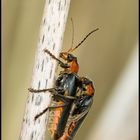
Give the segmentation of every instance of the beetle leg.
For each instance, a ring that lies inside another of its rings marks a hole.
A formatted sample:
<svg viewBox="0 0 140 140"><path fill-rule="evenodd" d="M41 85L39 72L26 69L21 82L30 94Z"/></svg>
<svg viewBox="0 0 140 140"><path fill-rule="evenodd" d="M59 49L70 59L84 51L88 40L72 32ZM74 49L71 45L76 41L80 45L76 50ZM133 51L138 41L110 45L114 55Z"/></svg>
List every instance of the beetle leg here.
<svg viewBox="0 0 140 140"><path fill-rule="evenodd" d="M71 96L65 96L58 93L56 88L42 89L36 90L38 89L29 88L28 90L31 92L35 93L46 92L48 91L53 95L57 97L59 97L65 99L73 99L71 100L76 99L75 97Z"/></svg>
<svg viewBox="0 0 140 140"><path fill-rule="evenodd" d="M29 91L35 93L43 92L47 92L47 91L51 92L55 91L55 88L43 89L38 89L28 88Z"/></svg>
<svg viewBox="0 0 140 140"><path fill-rule="evenodd" d="M34 119L36 120L37 119L41 116L48 110L50 110L63 107L67 106L67 103L64 104L56 106L50 106L46 108L40 113L36 115Z"/></svg>
<svg viewBox="0 0 140 140"><path fill-rule="evenodd" d="M57 93L53 93L51 94L55 96L54 97L58 98L58 99L63 101L68 100L76 100L78 98L76 96L72 96L59 94L59 92L55 92Z"/></svg>
<svg viewBox="0 0 140 140"><path fill-rule="evenodd" d="M64 68L65 69L71 67L67 64L69 63L60 63L60 67Z"/></svg>

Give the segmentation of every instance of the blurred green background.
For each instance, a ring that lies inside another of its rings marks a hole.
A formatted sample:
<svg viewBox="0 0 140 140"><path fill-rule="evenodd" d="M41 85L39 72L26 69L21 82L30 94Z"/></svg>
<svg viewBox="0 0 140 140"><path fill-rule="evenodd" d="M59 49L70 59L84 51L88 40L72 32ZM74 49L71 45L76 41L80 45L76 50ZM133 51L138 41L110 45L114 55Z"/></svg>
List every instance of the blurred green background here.
<svg viewBox="0 0 140 140"><path fill-rule="evenodd" d="M91 140L94 138L96 126L100 120L103 111L107 109L105 106L108 102L108 98L113 94L113 90L118 82L118 78L122 76L122 72L129 63L133 51L137 48L138 36L138 1L136 0L95 0L71 0L71 4L64 37L63 50L67 50L71 46L72 30L70 18L73 17L75 30L74 37L74 45L78 44L85 36L88 33L93 29L98 27L100 30L86 40L75 53L78 58L80 66L80 70L79 74L82 75L87 76L94 80L96 91L94 99L94 103L86 120L74 140ZM35 54L40 27L45 1L45 0L36 1L20 0L3 0L2 3L2 140L18 140L27 96L27 89L30 85ZM127 140L138 140L137 133L132 132L132 138L126 139ZM137 98L131 103L137 106ZM133 85L135 90L138 87L132 84ZM137 69L135 72L135 76L137 76ZM137 123L137 118L133 121ZM101 140L106 140L104 136ZM117 140L126 140L121 138ZM96 140L100 139L101 138L96 138ZM93 137L87 137L93 135ZM135 111L137 112L137 107Z"/></svg>

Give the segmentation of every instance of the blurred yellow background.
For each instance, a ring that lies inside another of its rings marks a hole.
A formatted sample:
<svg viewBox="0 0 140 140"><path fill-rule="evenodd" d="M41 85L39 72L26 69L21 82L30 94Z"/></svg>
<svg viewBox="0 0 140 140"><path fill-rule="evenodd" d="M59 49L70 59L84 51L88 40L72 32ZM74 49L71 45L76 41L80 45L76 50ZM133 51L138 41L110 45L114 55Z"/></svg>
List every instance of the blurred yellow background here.
<svg viewBox="0 0 140 140"><path fill-rule="evenodd" d="M74 36L75 38L74 45L78 44L85 36L88 33L93 29L99 27L99 31L90 36L75 52L78 58L80 66L80 75L87 76L94 80L96 91L94 99L94 104L91 109L89 114L84 123L76 135L75 140L138 140L138 95L138 63L137 59L138 51L138 0L105 0L71 0L71 4L64 37L63 50L67 50L71 46L72 30L70 18L73 18L75 31ZM27 89L30 85L35 54L40 27L45 1L45 0L38 1L16 0L3 0L2 3L2 140L18 140L27 96Z"/></svg>

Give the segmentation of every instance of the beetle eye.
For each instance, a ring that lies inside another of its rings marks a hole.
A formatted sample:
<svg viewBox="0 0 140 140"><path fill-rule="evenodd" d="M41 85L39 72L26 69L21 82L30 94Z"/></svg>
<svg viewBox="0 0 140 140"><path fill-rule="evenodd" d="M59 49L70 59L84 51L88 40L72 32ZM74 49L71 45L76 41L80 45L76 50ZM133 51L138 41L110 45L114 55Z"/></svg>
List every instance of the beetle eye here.
<svg viewBox="0 0 140 140"><path fill-rule="evenodd" d="M83 91L86 91L86 87L83 87Z"/></svg>
<svg viewBox="0 0 140 140"><path fill-rule="evenodd" d="M73 55L69 54L68 55L67 57L68 61L72 61L74 59Z"/></svg>
<svg viewBox="0 0 140 140"><path fill-rule="evenodd" d="M86 78L85 77L83 83L86 85L92 84L92 81Z"/></svg>

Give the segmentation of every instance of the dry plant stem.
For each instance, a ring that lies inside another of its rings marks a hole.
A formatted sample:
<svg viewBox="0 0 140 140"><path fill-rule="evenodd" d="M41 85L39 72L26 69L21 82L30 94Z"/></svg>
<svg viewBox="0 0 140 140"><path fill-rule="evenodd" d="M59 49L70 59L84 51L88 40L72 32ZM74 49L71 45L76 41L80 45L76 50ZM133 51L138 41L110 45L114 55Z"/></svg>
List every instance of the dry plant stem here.
<svg viewBox="0 0 140 140"><path fill-rule="evenodd" d="M70 0L46 0L43 17L41 24L41 29L39 37L38 45L36 54L35 59L35 65L34 65L32 81L31 88L36 89L40 89L51 88L53 87L55 71L57 65L57 61L52 58L48 54L44 52L44 49L48 49L51 52L57 57L58 57L61 49L64 33L66 22L67 17L70 4ZM45 133L47 122L48 117L48 113L44 114L35 121L35 116L41 112L44 109L49 106L51 98L50 93L48 92L44 93L44 92L34 94L29 92L29 96L28 96L24 115L23 122L20 135L20 140L44 140L45 138Z"/></svg>

